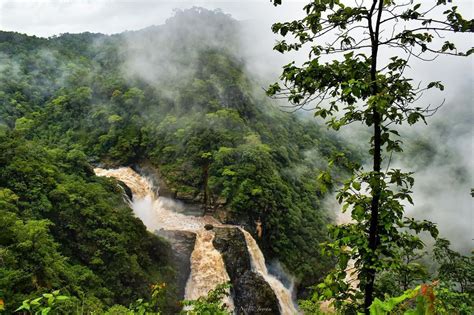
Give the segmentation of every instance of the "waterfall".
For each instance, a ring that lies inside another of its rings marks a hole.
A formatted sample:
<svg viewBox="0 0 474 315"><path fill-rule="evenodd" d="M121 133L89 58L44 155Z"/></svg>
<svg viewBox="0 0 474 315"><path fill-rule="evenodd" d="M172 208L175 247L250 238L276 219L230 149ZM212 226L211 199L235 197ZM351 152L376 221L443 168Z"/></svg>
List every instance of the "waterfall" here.
<svg viewBox="0 0 474 315"><path fill-rule="evenodd" d="M122 167L115 169L109 169L95 168L94 171L98 176L113 177L125 183L131 190L133 194L133 198L131 206L136 216L141 219L150 232L154 232L160 229L169 230L186 231L196 233L204 229L205 224L211 224L215 226L224 226L214 218L210 216L197 217L176 212L175 210L183 207L181 204L169 198L159 197L155 195L151 181L141 176L129 167Z"/></svg>
<svg viewBox="0 0 474 315"><path fill-rule="evenodd" d="M220 252L215 249L212 242L214 237L214 232L203 229L206 224L211 224L215 226L224 226L211 216L205 216L199 217L187 215L173 211L183 206L169 198L159 197L155 195L151 181L141 176L128 167L122 167L117 169L110 169L94 168L95 175L115 178L123 182L131 189L133 196L131 206L136 216L141 219L150 232L154 232L160 229L192 232L196 234L196 241L191 257L191 272L185 290L185 299L196 299L207 294L210 290L215 288L219 284L226 282L230 279L228 275ZM232 310L234 305L232 299L229 295L223 302Z"/></svg>
<svg viewBox="0 0 474 315"><path fill-rule="evenodd" d="M298 313L293 303L291 291L284 286L276 277L268 273L265 263L265 259L263 254L257 244L254 238L248 232L241 228L241 230L244 234L251 260L252 269L256 272L263 276L274 292L279 302L280 310L283 315L293 315Z"/></svg>
<svg viewBox="0 0 474 315"><path fill-rule="evenodd" d="M349 285L352 289L356 290L359 284L357 268L356 270L355 265L355 261L351 259L350 259L347 266L346 270L347 274L346 275L345 280ZM338 225L342 225L352 223L351 212L352 211L348 210L347 211L343 213L342 211L336 212L336 224Z"/></svg>
<svg viewBox="0 0 474 315"><path fill-rule="evenodd" d="M214 234L212 231L202 230L195 233L197 234L195 246L191 258L191 273L188 280L185 291L185 299L189 300L193 300L205 295L219 284L230 281L230 279L226 271L223 259L219 251L215 249L213 245ZM223 302L233 310L233 303L231 298L228 298Z"/></svg>
<svg viewBox="0 0 474 315"><path fill-rule="evenodd" d="M97 176L108 177L112 177L117 179L121 181L127 185L131 190L133 194L133 199L142 199L146 196L154 195L150 181L143 177L138 174L129 167L120 167L122 168L112 169L95 168L94 171Z"/></svg>
<svg viewBox="0 0 474 315"><path fill-rule="evenodd" d="M172 199L156 196L150 180L141 176L127 166L116 169L109 169L95 168L94 172L99 176L112 177L124 182L131 190L133 195L131 206L136 216L141 219L150 232L154 232L160 229L192 232L196 234L196 241L191 257L191 273L186 284L185 299L196 299L205 295L219 284L229 281L229 279L221 253L213 246L214 232L203 227L208 224L218 227L237 227L230 225L224 225L211 216L204 216L200 217L187 215L177 212L182 205ZM251 260L252 270L260 274L270 286L274 292L279 302L279 307L283 315L292 315L298 313L292 301L291 292L275 277L268 273L263 255L256 242L248 232L240 228L244 235ZM232 310L234 305L230 295L224 302Z"/></svg>

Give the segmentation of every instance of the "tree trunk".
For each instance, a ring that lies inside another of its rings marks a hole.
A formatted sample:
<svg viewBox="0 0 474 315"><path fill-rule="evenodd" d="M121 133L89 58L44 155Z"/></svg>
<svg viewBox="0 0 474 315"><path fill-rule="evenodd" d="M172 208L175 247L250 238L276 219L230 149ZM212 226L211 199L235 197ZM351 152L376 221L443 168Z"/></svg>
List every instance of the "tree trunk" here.
<svg viewBox="0 0 474 315"><path fill-rule="evenodd" d="M381 193L380 186L381 174L380 176L382 158L381 153L381 129L382 117L375 106L373 109L373 122L374 126L373 133L373 171L376 179L371 186L372 194L370 223L369 230L369 249L371 253L375 253L379 242L378 229L378 220ZM371 93L374 97L378 92L377 81L377 62L379 42L379 33L381 17L383 6L383 0L373 0L373 4L369 16L369 28L371 39L371 67L370 71L371 81ZM373 301L374 285L376 274L376 270L372 266L374 261L365 261L366 279L364 297L364 307L366 315L370 313L369 308ZM378 4L376 24L374 29L372 23L372 17ZM377 259L371 254L370 258Z"/></svg>
<svg viewBox="0 0 474 315"><path fill-rule="evenodd" d="M377 179L372 187L372 193L371 212L369 232L369 248L372 253L374 253L378 245L378 220L380 201L380 181L381 159L381 138L380 115L374 108L374 142L373 147L374 151L373 170ZM369 308L373 301L373 294L376 271L372 266L373 262L369 261L364 263L368 264L368 268L366 268L367 276L365 290L365 298L364 305L366 314L369 314Z"/></svg>
<svg viewBox="0 0 474 315"><path fill-rule="evenodd" d="M209 190L208 186L209 168L210 164L209 162L205 162L205 163L203 166L203 198L204 212L207 213L209 209Z"/></svg>

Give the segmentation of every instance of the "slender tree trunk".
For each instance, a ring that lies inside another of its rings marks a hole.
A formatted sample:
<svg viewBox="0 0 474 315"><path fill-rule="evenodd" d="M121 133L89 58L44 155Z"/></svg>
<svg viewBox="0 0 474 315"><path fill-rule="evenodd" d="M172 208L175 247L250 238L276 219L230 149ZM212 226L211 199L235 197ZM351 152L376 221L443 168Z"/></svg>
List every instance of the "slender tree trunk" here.
<svg viewBox="0 0 474 315"><path fill-rule="evenodd" d="M376 250L379 242L378 229L378 221L381 191L380 188L380 175L382 158L381 153L381 128L382 118L376 107L373 107L373 171L376 179L371 186L372 194L370 223L369 230L369 249L373 254ZM369 16L369 28L371 39L372 48L371 55L371 67L370 71L371 81L371 94L375 95L379 92L376 81L377 77L377 62L379 41L379 30L381 17L383 6L383 0L373 0L373 4ZM375 261L365 261L366 279L364 297L364 307L366 315L370 313L369 308L373 301L374 285L376 274L376 270L372 266ZM372 17L378 4L378 8L375 29L372 24ZM376 259L373 255L371 258Z"/></svg>
<svg viewBox="0 0 474 315"><path fill-rule="evenodd" d="M208 186L209 170L209 162L205 162L205 163L203 166L203 194L204 192L203 199L204 209L205 213L207 213L209 209L209 190Z"/></svg>
<svg viewBox="0 0 474 315"><path fill-rule="evenodd" d="M378 245L378 220L380 201L380 183L381 157L381 138L380 115L374 108L374 142L373 147L374 151L373 170L377 179L372 187L372 191L371 214L369 232L369 248L372 253L374 253ZM367 280L365 288L365 298L364 305L366 314L369 314L369 308L373 301L373 294L376 271L372 266L373 260L365 263L368 264L367 273ZM373 255L372 258L376 258Z"/></svg>

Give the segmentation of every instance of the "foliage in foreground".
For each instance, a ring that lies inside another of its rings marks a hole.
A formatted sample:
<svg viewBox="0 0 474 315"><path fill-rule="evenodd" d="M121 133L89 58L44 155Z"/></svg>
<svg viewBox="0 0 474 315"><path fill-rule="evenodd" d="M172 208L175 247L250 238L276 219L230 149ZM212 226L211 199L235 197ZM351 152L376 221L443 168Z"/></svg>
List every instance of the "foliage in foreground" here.
<svg viewBox="0 0 474 315"><path fill-rule="evenodd" d="M337 309L347 312L363 311L367 314L376 294L376 277L385 270L401 270L404 264L402 253L421 249L424 245L417 234L428 231L435 239L438 233L435 225L427 221L419 221L405 215L405 204L414 204L411 195L414 182L413 173L394 168L391 164L393 155L403 151L399 125L412 125L424 121L437 110L421 104L420 99L424 92L431 89L445 90L443 84L438 81L416 86L405 70L413 65L412 59L433 60L440 55L468 56L474 52L474 47L461 52L445 35L456 33L474 33L474 20L465 20L456 6L445 0L439 0L429 4L417 3L412 1L378 0L349 2L337 0L310 1L304 8L305 16L300 20L273 24L273 31L282 36L291 35L292 39L279 41L273 48L282 53L297 51L304 47L309 48L308 60L302 64L292 62L283 67L280 81L270 86L267 92L270 96L288 99L294 106L294 110L311 108L316 116L324 119L329 127L336 130L353 123L368 127L371 133L367 139L371 165L370 170L354 165L352 178L344 182L337 196L338 203L343 204L343 211L350 211L351 222L330 228L331 242L326 244L326 250L338 260L335 270L329 274L319 288L328 299L334 299ZM358 282L354 287L347 283L346 279L349 260L354 262ZM275 5L281 4L282 0L272 0ZM388 56L381 54L382 50L388 51ZM330 180L330 176L322 175L323 179ZM436 16L436 9L443 12Z"/></svg>
<svg viewBox="0 0 474 315"><path fill-rule="evenodd" d="M59 289L50 293L45 293L41 296L37 298L24 300L19 308L14 311L17 312L31 314L38 314L45 315L51 313L58 312L59 308L58 306L61 301L69 300L69 297L64 295L60 295Z"/></svg>
<svg viewBox="0 0 474 315"><path fill-rule="evenodd" d="M406 291L400 296L387 299L383 301L376 297L370 308L370 315L385 315L394 314L415 315L438 314L458 314L467 315L472 314L474 308L468 294L455 292L447 288L437 288L439 282L434 282L430 284L423 284L418 286L414 289L410 289Z"/></svg>
<svg viewBox="0 0 474 315"><path fill-rule="evenodd" d="M376 297L370 309L371 314L381 315L390 314L453 314L468 315L474 313L474 255L465 256L449 248L450 242L444 239L438 238L434 246L431 258L427 252L419 253L405 252L406 262L399 268L382 272L376 282ZM322 314L322 302L332 295L320 289L327 286L319 285L311 299L300 301L300 306L305 314ZM343 311L339 310L337 314L356 314L355 307L348 300ZM434 258L436 265L436 271L430 273L425 263ZM335 300L332 300L329 309L333 308Z"/></svg>
<svg viewBox="0 0 474 315"><path fill-rule="evenodd" d="M387 298L383 300L375 298L369 309L370 315L423 315L446 314L469 315L474 312L474 306L470 294L457 292L445 287L437 282L427 284L422 284L413 289L409 289L399 296ZM346 314L343 312L335 312L332 310L321 311L321 302L307 300L305 301L300 301L300 309L306 314L310 315L335 314Z"/></svg>
<svg viewBox="0 0 474 315"><path fill-rule="evenodd" d="M85 311L80 304L69 303L70 297L66 295L60 295L60 291L56 290L51 293L46 293L39 297L23 301L21 306L14 311L23 314L41 315L54 314L70 314L79 315L90 314L90 311ZM203 314L216 315L227 315L231 313L223 302L224 298L229 295L230 283L224 283L217 286L207 294L207 296L201 297L196 300L187 300L182 303L185 307L181 314L184 315L199 315ZM152 285L151 296L149 300L139 299L130 304L128 308L121 305L115 305L109 308L104 314L109 315L143 315L147 314L158 315L162 314L160 305L162 305L162 299L165 294L165 283Z"/></svg>
<svg viewBox="0 0 474 315"><path fill-rule="evenodd" d="M214 290L210 291L207 296L198 298L197 300L183 301L183 305L185 305L185 309L190 309L182 312L185 314L190 315L210 314L217 315L226 315L231 313L228 309L227 305L223 304L223 299L227 296L229 296L229 288L232 286L228 283L218 285Z"/></svg>

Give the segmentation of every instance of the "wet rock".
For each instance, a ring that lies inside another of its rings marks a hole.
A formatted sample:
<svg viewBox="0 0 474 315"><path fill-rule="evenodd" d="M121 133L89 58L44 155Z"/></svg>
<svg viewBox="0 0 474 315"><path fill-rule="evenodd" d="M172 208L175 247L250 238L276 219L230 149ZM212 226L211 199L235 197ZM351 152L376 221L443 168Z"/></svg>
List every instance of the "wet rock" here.
<svg viewBox="0 0 474 315"><path fill-rule="evenodd" d="M158 187L158 191L154 192L160 196L168 198L175 198L175 192L170 189L167 184L160 172L158 168L153 165L150 161L146 160L142 160L132 165L132 169L133 169L140 174L144 175L150 179L154 187Z"/></svg>
<svg viewBox="0 0 474 315"><path fill-rule="evenodd" d="M188 192L178 191L176 187L171 187L161 173L158 167L154 166L149 160L144 159L139 161L131 166L132 169L138 173L148 178L156 189L155 192L158 196L175 200L180 202L183 206L179 209L175 209L175 211L189 215L200 216L204 216L204 210L202 206L202 196L195 191Z"/></svg>
<svg viewBox="0 0 474 315"><path fill-rule="evenodd" d="M133 194L131 189L123 182L119 180L118 181L119 186L124 190L124 191L129 200L132 200L133 198Z"/></svg>
<svg viewBox="0 0 474 315"><path fill-rule="evenodd" d="M160 230L156 233L168 240L172 249L172 260L174 267L177 271L175 278L176 282L178 297L180 299L184 299L185 288L191 269L190 258L195 244L196 236L193 232Z"/></svg>
<svg viewBox="0 0 474 315"><path fill-rule="evenodd" d="M214 247L222 253L227 272L232 282L232 290L236 314L280 314L278 301L276 296L272 289L262 276L256 273L251 270L251 262L246 243L244 234L237 228L214 228L215 236L213 243Z"/></svg>
<svg viewBox="0 0 474 315"><path fill-rule="evenodd" d="M223 206L217 205L219 206L215 207L213 216L221 222L226 223L231 219L230 210L227 208Z"/></svg>
<svg viewBox="0 0 474 315"><path fill-rule="evenodd" d="M232 282L247 271L251 269L250 256L248 252L244 235L238 228L214 228L215 236L213 243L214 247L222 254L226 267L227 272L232 281Z"/></svg>
<svg viewBox="0 0 474 315"><path fill-rule="evenodd" d="M236 306L235 310L237 314L280 314L277 297L271 288L261 275L249 270L244 273L244 274L237 278L234 289L234 303Z"/></svg>

